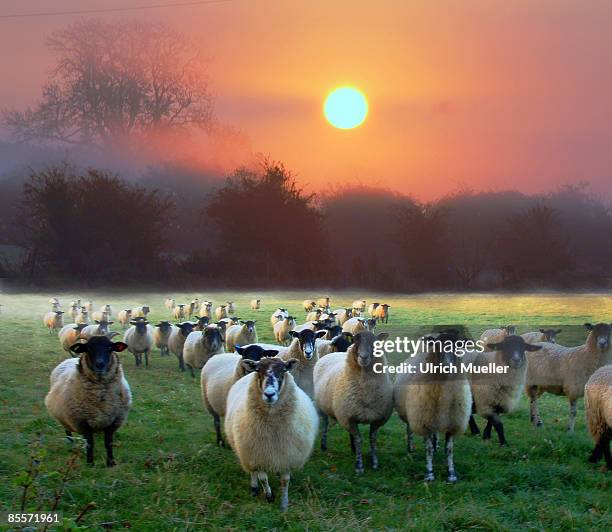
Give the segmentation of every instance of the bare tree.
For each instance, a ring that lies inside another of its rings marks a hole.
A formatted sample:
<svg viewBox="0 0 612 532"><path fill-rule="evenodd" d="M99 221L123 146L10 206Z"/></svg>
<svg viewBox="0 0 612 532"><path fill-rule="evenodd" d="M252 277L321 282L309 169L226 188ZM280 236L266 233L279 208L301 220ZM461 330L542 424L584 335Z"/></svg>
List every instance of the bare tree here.
<svg viewBox="0 0 612 532"><path fill-rule="evenodd" d="M206 61L197 47L186 37L165 24L131 20L114 22L92 19L77 22L52 34L46 44L56 57L56 64L43 88L42 99L33 107L22 112L5 110L3 114L4 121L17 139L24 141L57 141L70 144L83 144L110 147L124 144L133 138L146 136L155 131L183 131L192 127L209 128L212 122L212 98L206 73Z"/></svg>

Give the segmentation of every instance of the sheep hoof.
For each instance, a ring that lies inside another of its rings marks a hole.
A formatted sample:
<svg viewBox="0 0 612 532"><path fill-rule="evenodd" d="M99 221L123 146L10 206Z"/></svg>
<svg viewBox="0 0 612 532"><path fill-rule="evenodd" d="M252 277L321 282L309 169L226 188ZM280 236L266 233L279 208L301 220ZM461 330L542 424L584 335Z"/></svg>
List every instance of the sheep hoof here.
<svg viewBox="0 0 612 532"><path fill-rule="evenodd" d="M356 466L355 469L355 473L358 474L363 474L364 472L364 467L362 466Z"/></svg>
<svg viewBox="0 0 612 532"><path fill-rule="evenodd" d="M448 475L447 482L450 483L456 483L458 479L455 473L451 473Z"/></svg>
<svg viewBox="0 0 612 532"><path fill-rule="evenodd" d="M536 427L538 428L542 428L543 426L543 422L540 420L539 419L536 423Z"/></svg>
<svg viewBox="0 0 612 532"><path fill-rule="evenodd" d="M288 511L288 503L282 503L280 507L280 511L284 513Z"/></svg>
<svg viewBox="0 0 612 532"><path fill-rule="evenodd" d="M321 451L327 451L327 445L323 443L321 443Z"/></svg>
<svg viewBox="0 0 612 532"><path fill-rule="evenodd" d="M266 500L269 502L273 502L274 500L274 494L272 490L271 489L269 493L266 493Z"/></svg>
<svg viewBox="0 0 612 532"><path fill-rule="evenodd" d="M435 480L435 477L433 472L430 472L425 475L424 480L426 482L431 482Z"/></svg>
<svg viewBox="0 0 612 532"><path fill-rule="evenodd" d="M250 489L251 496L255 498L256 497L259 495L260 491L260 490L259 486L251 486Z"/></svg>
<svg viewBox="0 0 612 532"><path fill-rule="evenodd" d="M117 465L117 463L114 459L112 460L107 460L106 465L108 467L113 467Z"/></svg>

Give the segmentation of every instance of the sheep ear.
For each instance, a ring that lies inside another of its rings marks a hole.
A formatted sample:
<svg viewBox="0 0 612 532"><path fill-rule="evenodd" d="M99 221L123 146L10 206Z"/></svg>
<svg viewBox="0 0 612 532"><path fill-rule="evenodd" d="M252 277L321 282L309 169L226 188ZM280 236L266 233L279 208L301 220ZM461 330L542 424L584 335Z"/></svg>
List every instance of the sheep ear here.
<svg viewBox="0 0 612 532"><path fill-rule="evenodd" d="M592 331L593 329L593 325L590 323L585 323L584 326L587 330Z"/></svg>
<svg viewBox="0 0 612 532"><path fill-rule="evenodd" d="M280 352L277 350L266 350L262 352L262 357L274 357Z"/></svg>
<svg viewBox="0 0 612 532"><path fill-rule="evenodd" d="M87 343L83 343L81 342L75 344L70 347L70 351L74 352L75 353L82 353L87 351Z"/></svg>
<svg viewBox="0 0 612 532"><path fill-rule="evenodd" d="M299 333L295 331L291 330L288 334L293 337L296 338L294 337L299 337Z"/></svg>
<svg viewBox="0 0 612 532"><path fill-rule="evenodd" d="M383 333L379 333L376 338L377 340L382 341L386 340L389 336L389 334L385 332L381 332Z"/></svg>
<svg viewBox="0 0 612 532"><path fill-rule="evenodd" d="M126 343L122 342L115 342L111 345L113 346L113 351L116 352L121 352L125 350L128 346Z"/></svg>
<svg viewBox="0 0 612 532"><path fill-rule="evenodd" d="M243 355L245 350L245 348L238 345L237 344L234 348L236 353Z"/></svg>
<svg viewBox="0 0 612 532"><path fill-rule="evenodd" d="M94 320L96 324L100 324L100 321L98 320Z"/></svg>
<svg viewBox="0 0 612 532"><path fill-rule="evenodd" d="M539 332L544 333L546 333L546 330L542 328L541 329L540 327Z"/></svg>
<svg viewBox="0 0 612 532"><path fill-rule="evenodd" d="M244 325L245 323L245 321L241 320L239 320L239 323Z"/></svg>
<svg viewBox="0 0 612 532"><path fill-rule="evenodd" d="M487 347L493 350L498 350L502 345L502 343L489 343L488 342Z"/></svg>
<svg viewBox="0 0 612 532"><path fill-rule="evenodd" d="M327 330L320 330L315 333L316 338L320 338L326 335L327 334Z"/></svg>
<svg viewBox="0 0 612 532"><path fill-rule="evenodd" d="M285 371L288 372L292 370L298 363L298 360L294 358L293 358L286 361L285 366Z"/></svg>
<svg viewBox="0 0 612 532"><path fill-rule="evenodd" d="M257 371L259 364L258 362L248 359L242 359L241 362L241 366L246 373L249 373Z"/></svg>
<svg viewBox="0 0 612 532"><path fill-rule="evenodd" d="M531 351L531 352L540 350L542 347L542 345L538 345L526 344L525 346L525 350L527 351Z"/></svg>

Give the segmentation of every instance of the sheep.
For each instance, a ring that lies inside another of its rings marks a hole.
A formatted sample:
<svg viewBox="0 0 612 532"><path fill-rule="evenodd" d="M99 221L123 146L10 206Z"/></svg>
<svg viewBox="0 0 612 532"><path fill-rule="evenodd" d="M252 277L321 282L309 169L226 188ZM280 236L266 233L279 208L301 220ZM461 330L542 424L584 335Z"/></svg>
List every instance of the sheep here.
<svg viewBox="0 0 612 532"><path fill-rule="evenodd" d="M216 435L216 444L225 447L220 428L220 418L225 417L227 396L232 385L246 374L245 370L240 361L246 359L257 361L264 357L275 357L279 350L266 350L255 344L248 347L236 346L236 353L221 353L209 359L202 369L201 376L201 385L202 397L204 405L213 418Z"/></svg>
<svg viewBox="0 0 612 532"><path fill-rule="evenodd" d="M224 323L226 329L231 326L239 324L241 318L237 317L227 317L220 320L219 319L219 323Z"/></svg>
<svg viewBox="0 0 612 532"><path fill-rule="evenodd" d="M590 434L595 443L595 447L592 452L589 459L590 463L598 463L603 454L605 458L607 469L612 471L612 456L610 450L610 442L612 438L612 365L607 365L600 368L592 374L585 386L585 393L584 397L587 426Z"/></svg>
<svg viewBox="0 0 612 532"><path fill-rule="evenodd" d="M482 333L480 338L481 342L485 345L485 351L487 343L498 343L502 341L505 337L516 334L516 327L513 325L509 325L499 328L487 329Z"/></svg>
<svg viewBox="0 0 612 532"><path fill-rule="evenodd" d="M500 342L486 345L492 351L476 352L470 358L471 370L468 375L473 398L473 411L487 420L487 424L483 432L483 439L490 439L492 427L496 429L501 447L507 445L503 424L498 414L512 412L517 406L526 381L528 364L526 352L533 352L542 349L542 345L532 345L525 342L521 336L515 335L508 335ZM470 415L469 424L473 436L480 433L474 418ZM490 367L504 369L503 373L479 371Z"/></svg>
<svg viewBox="0 0 612 532"><path fill-rule="evenodd" d="M180 371L185 371L185 368L183 355L184 343L189 335L194 329L194 323L190 322L182 322L173 326L168 341L168 349L178 358Z"/></svg>
<svg viewBox="0 0 612 532"><path fill-rule="evenodd" d="M211 319L207 316L197 316L197 315L193 317L197 320L193 330L202 330L209 324L210 320Z"/></svg>
<svg viewBox="0 0 612 532"><path fill-rule="evenodd" d="M347 320L353 317L352 312L352 308L342 308L334 310L336 321L339 325L343 325Z"/></svg>
<svg viewBox="0 0 612 532"><path fill-rule="evenodd" d="M122 342L113 342L105 336L95 336L86 342L73 345L70 350L78 354L78 358L68 358L61 363L52 371L50 379L50 390L45 399L45 404L49 414L53 417L65 428L67 437L72 440L72 433L76 432L83 435L87 443L86 448L87 464L93 464L94 439L92 434L103 431L106 451L106 465L110 467L115 465L113 454L113 435L125 422L132 404L131 390L123 372L119 358L116 353L124 351L128 346Z"/></svg>
<svg viewBox="0 0 612 532"><path fill-rule="evenodd" d="M195 331L190 333L186 338L183 349L183 358L185 363L190 369L192 377L195 377L194 369L201 369L210 357L223 352L223 336L221 331L218 327L208 326L202 331Z"/></svg>
<svg viewBox="0 0 612 532"><path fill-rule="evenodd" d="M117 315L119 323L120 323L123 328L127 327L132 318L132 310L130 309L126 309L119 311Z"/></svg>
<svg viewBox="0 0 612 532"><path fill-rule="evenodd" d="M79 312L79 308L74 304L72 304L69 308L69 312L68 312L72 320L75 321Z"/></svg>
<svg viewBox="0 0 612 532"><path fill-rule="evenodd" d="M82 306L81 303L81 298L73 300L70 304L70 306L74 305L80 308Z"/></svg>
<svg viewBox="0 0 612 532"><path fill-rule="evenodd" d="M142 306L136 307L133 311L133 318L147 318L147 317L150 312L151 311L149 306L144 305Z"/></svg>
<svg viewBox="0 0 612 532"><path fill-rule="evenodd" d="M75 317L75 321L79 323L90 323L89 312L85 307L81 307L78 311Z"/></svg>
<svg viewBox="0 0 612 532"><path fill-rule="evenodd" d="M316 305L316 302L313 300L308 299L303 301L303 307L304 309L307 313L310 312L315 309Z"/></svg>
<svg viewBox="0 0 612 532"><path fill-rule="evenodd" d="M240 324L232 325L225 330L225 339L226 351L230 353L234 351L237 346L244 346L244 345L256 343L258 339L256 328L256 320L248 320L244 321L240 320Z"/></svg>
<svg viewBox="0 0 612 532"><path fill-rule="evenodd" d="M313 321L309 321L303 324L297 325L293 328L294 331L299 332L300 332L307 329L314 331L316 327L315 322Z"/></svg>
<svg viewBox="0 0 612 532"><path fill-rule="evenodd" d="M81 338L80 334L82 329L88 325L83 323L79 324L75 323L71 323L66 325L58 332L58 336L61 346L66 352L71 353L70 348Z"/></svg>
<svg viewBox="0 0 612 532"><path fill-rule="evenodd" d="M161 356L168 356L169 354L168 342L170 335L172 331L172 324L168 321L160 321L157 325L156 323L153 333L153 340L156 347L160 350Z"/></svg>
<svg viewBox="0 0 612 532"><path fill-rule="evenodd" d="M374 302L370 304L368 308L368 312L371 317L374 317L374 313L375 309L381 304L378 302Z"/></svg>
<svg viewBox="0 0 612 532"><path fill-rule="evenodd" d="M323 311L321 308L314 310L309 312L306 317L306 321L315 321L319 320Z"/></svg>
<svg viewBox="0 0 612 532"><path fill-rule="evenodd" d="M290 331L289 334L293 339L292 343L287 347L280 349L278 356L287 362L290 359L296 359L297 363L292 372L293 377L296 383L311 399L314 395L313 371L318 359L316 355L316 340L324 336L325 331L312 332L309 328L300 332Z"/></svg>
<svg viewBox="0 0 612 532"><path fill-rule="evenodd" d="M215 310L215 315L217 320L228 317L227 305L219 305Z"/></svg>
<svg viewBox="0 0 612 532"><path fill-rule="evenodd" d="M167 298L164 302L164 307L171 311L174 309L175 303L175 299L171 298Z"/></svg>
<svg viewBox="0 0 612 532"><path fill-rule="evenodd" d="M381 323L388 323L389 317L389 309L391 306L387 304L380 304L373 310L372 317L375 319L380 320Z"/></svg>
<svg viewBox="0 0 612 532"><path fill-rule="evenodd" d="M201 304L200 308L199 313L198 313L200 317L208 317L210 320L212 317L212 302L205 301Z"/></svg>
<svg viewBox="0 0 612 532"><path fill-rule="evenodd" d="M108 304L107 304L100 307L100 312L106 312L110 318L111 316L112 318L112 310L110 305ZM85 307L86 308L91 312L92 310L86 304Z"/></svg>
<svg viewBox="0 0 612 532"><path fill-rule="evenodd" d="M259 491L258 480L262 483L267 501L274 500L268 480L268 473L280 473L280 509L285 512L288 507L288 488L291 470L302 468L311 454L318 429L317 413L311 401L296 384L290 372L298 363L294 360L284 361L278 358L264 358L257 362L248 360L241 361L246 371L253 371L235 383L228 393L225 423L225 432L229 443L234 450L243 469L250 474L251 495L256 496Z"/></svg>
<svg viewBox="0 0 612 532"><path fill-rule="evenodd" d="M43 318L43 323L48 329L49 333L55 330L61 329L64 325L63 320L63 316L64 312L60 310L52 311L46 313Z"/></svg>
<svg viewBox="0 0 612 532"><path fill-rule="evenodd" d="M227 304L227 314L229 315L234 314L236 313L236 309L235 304L233 301L227 301L226 306Z"/></svg>
<svg viewBox="0 0 612 532"><path fill-rule="evenodd" d="M453 438L464 433L468 425L472 406L472 397L468 377L463 373L443 373L430 375L425 368L459 366L456 355L446 347L450 341L453 345L459 338L456 330L446 330L435 336L430 336L423 338L434 342L427 344L427 348L413 357L408 358L406 362L416 369L414 373L404 373L399 375L394 386L394 404L400 418L407 426L407 448L411 453L411 432L424 437L426 446L426 470L425 481L433 481L435 477L433 470L433 456L437 441L437 433L445 434L445 445L447 460L447 480L452 483L457 481L453 453Z"/></svg>
<svg viewBox="0 0 612 532"><path fill-rule="evenodd" d="M356 310L360 312L365 312L366 308L366 300L354 300L352 304L352 310Z"/></svg>
<svg viewBox="0 0 612 532"><path fill-rule="evenodd" d="M560 329L545 329L541 328L536 332L527 332L520 335L528 343L534 343L543 342L556 343L556 336L563 331Z"/></svg>
<svg viewBox="0 0 612 532"><path fill-rule="evenodd" d="M355 318L351 318L344 323L342 327L342 331L350 333L354 335L365 330L372 332L374 332L376 325L376 319L372 318L357 318L353 317Z"/></svg>
<svg viewBox="0 0 612 532"><path fill-rule="evenodd" d="M336 324L336 314L332 312L323 312L320 316L319 320L317 321L324 322L325 322L326 326L330 326Z"/></svg>
<svg viewBox="0 0 612 532"><path fill-rule="evenodd" d="M285 318L289 316L289 315L288 311L284 308L280 308L280 307L275 310L270 319L270 322L273 327L279 320L280 322L280 316L286 317Z"/></svg>
<svg viewBox="0 0 612 532"><path fill-rule="evenodd" d="M81 334L81 338L88 340L93 336L98 336L107 335L109 332L108 327L115 322L103 320L101 321L95 319L95 325L88 325L82 329Z"/></svg>
<svg viewBox="0 0 612 532"><path fill-rule="evenodd" d="M185 318L185 304L180 304L175 306L174 311L173 309L174 318L178 320L184 320Z"/></svg>
<svg viewBox="0 0 612 532"><path fill-rule="evenodd" d="M293 316L289 316L277 322L273 327L275 340L280 344L286 344L290 337L289 333L297 324L296 320Z"/></svg>
<svg viewBox="0 0 612 532"><path fill-rule="evenodd" d="M611 325L607 323L599 323L594 326L587 322L584 327L589 331L585 344L575 347L567 347L557 344L541 342L542 350L529 356L529 365L527 374L526 391L530 399L531 422L537 427L542 426L537 405L537 398L545 392L567 396L569 403L569 410L568 431L574 431L577 405L577 400L584 395L584 387L588 379L599 367L612 363L612 352L610 339Z"/></svg>
<svg viewBox="0 0 612 532"><path fill-rule="evenodd" d="M92 300L88 300L90 301L86 301L83 305L88 311L88 312L92 313L94 309L94 305ZM110 305L109 307L109 314L110 312Z"/></svg>
<svg viewBox="0 0 612 532"><path fill-rule="evenodd" d="M254 299L250 301L250 306L251 310L259 310L261 307L261 299Z"/></svg>
<svg viewBox="0 0 612 532"><path fill-rule="evenodd" d="M51 311L57 311L61 309L61 305L58 298L53 297L55 298L51 298L49 301L51 305Z"/></svg>
<svg viewBox="0 0 612 532"><path fill-rule="evenodd" d="M148 367L149 355L153 346L153 328L146 319L140 318L129 321L132 326L124 333L123 341L127 344L129 351L134 355L136 367L141 366L143 353L145 357L145 367Z"/></svg>
<svg viewBox="0 0 612 532"><path fill-rule="evenodd" d="M94 321L109 321L111 316L109 312L107 311L94 311L91 316Z"/></svg>
<svg viewBox="0 0 612 532"><path fill-rule="evenodd" d="M331 298L329 297L325 297L317 299L317 304L318 306L323 308L324 309L329 309L330 307Z"/></svg>
<svg viewBox="0 0 612 532"><path fill-rule="evenodd" d="M350 433L351 445L356 455L355 471L360 474L364 471L361 440L358 424L370 424L370 442L372 469L378 469L378 459L376 451L377 430L387 422L393 412L393 383L386 372L377 373L373 369L375 359L373 355L375 341L383 341L388 338L388 333L380 333L377 337L367 330L354 335L354 342L346 352L331 353L319 360L314 368L314 400L322 419L322 428L321 449L326 450L329 417L336 419L341 426ZM386 363L384 355L376 361Z"/></svg>
<svg viewBox="0 0 612 532"><path fill-rule="evenodd" d="M318 339L316 342L316 347L317 355L319 359L333 352L345 352L351 344L353 340L353 336L349 333L340 332L339 334L329 339Z"/></svg>
<svg viewBox="0 0 612 532"><path fill-rule="evenodd" d="M184 304L183 311L184 315L183 318L176 318L176 314L174 319L179 319L190 318L195 312L194 306L193 302L192 302L188 304Z"/></svg>

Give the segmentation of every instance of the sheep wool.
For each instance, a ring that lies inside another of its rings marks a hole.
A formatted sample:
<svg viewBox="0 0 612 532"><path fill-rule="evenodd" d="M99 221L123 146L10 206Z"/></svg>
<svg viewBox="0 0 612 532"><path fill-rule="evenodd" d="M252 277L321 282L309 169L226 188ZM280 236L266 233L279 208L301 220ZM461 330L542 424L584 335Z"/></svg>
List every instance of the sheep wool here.
<svg viewBox="0 0 612 532"><path fill-rule="evenodd" d="M236 346L244 346L248 344L256 343L258 339L256 327L255 328L256 321L252 320L242 321L241 319L240 324L232 325L227 328L225 334L226 351L231 353L235 350Z"/></svg>
<svg viewBox="0 0 612 532"><path fill-rule="evenodd" d="M587 425L590 434L595 443L595 446L588 461L596 464L604 455L608 471L612 470L612 457L610 449L610 444L612 437L612 365L607 365L598 369L589 379L585 387L585 409Z"/></svg>

